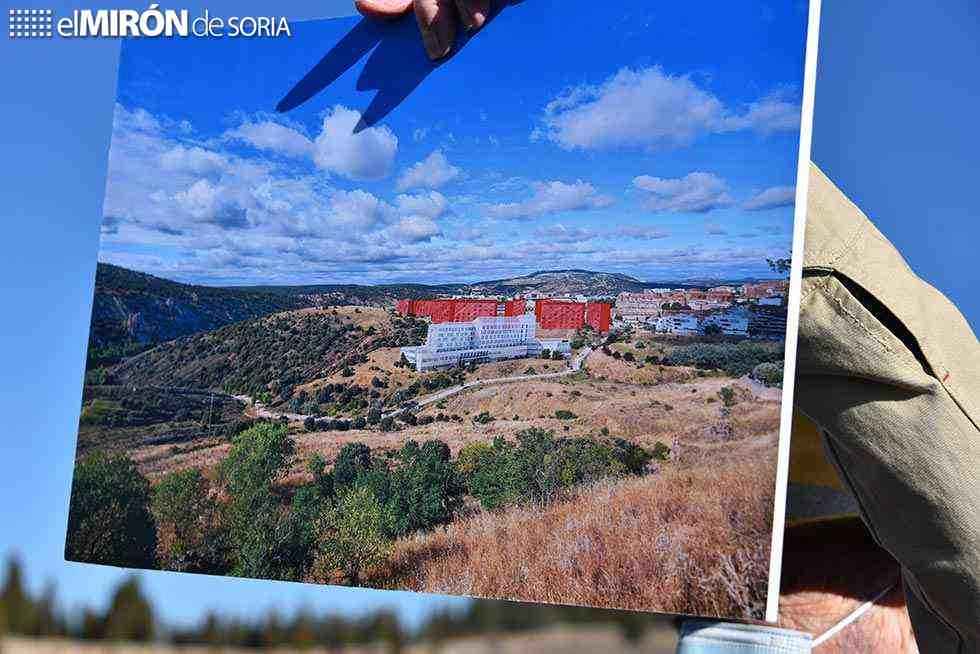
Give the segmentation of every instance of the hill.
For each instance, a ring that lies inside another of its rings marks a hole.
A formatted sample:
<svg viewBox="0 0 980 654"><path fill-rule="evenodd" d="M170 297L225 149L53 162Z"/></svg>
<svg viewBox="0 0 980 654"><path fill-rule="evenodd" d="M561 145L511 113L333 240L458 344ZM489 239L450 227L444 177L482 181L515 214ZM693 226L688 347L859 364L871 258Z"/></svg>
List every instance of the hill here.
<svg viewBox="0 0 980 654"><path fill-rule="evenodd" d="M555 295L613 296L625 291L639 291L647 286L638 279L623 274L571 269L572 270L539 271L518 277L474 283L466 287L469 292L474 294L507 295L532 292Z"/></svg>
<svg viewBox="0 0 980 654"><path fill-rule="evenodd" d="M214 331L183 337L157 346L133 357L110 369L110 383L136 387L173 387L187 389L218 390L232 394L243 394L274 404L291 399L295 387L330 375L348 365L355 365L365 353L383 347L393 347L414 342L421 337L408 322L398 321L394 325L386 311L369 307L344 307L335 309L305 309L256 318L225 326Z"/></svg>
<svg viewBox="0 0 980 654"><path fill-rule="evenodd" d="M88 359L90 366L110 363L159 343L191 334L213 330L229 324L281 311L308 306L310 301L298 295L274 293L262 290L209 287L184 284L100 262L97 269L90 335Z"/></svg>

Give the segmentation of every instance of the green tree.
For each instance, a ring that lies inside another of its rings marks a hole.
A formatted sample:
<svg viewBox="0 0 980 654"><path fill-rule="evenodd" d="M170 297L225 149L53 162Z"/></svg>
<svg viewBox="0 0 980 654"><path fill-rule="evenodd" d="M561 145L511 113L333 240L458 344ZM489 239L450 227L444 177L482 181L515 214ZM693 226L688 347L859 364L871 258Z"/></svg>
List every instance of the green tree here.
<svg viewBox="0 0 980 654"><path fill-rule="evenodd" d="M111 640L134 642L145 642L151 640L154 634L154 618L150 604L143 594L139 581L136 577L131 577L118 586L114 594L104 619L104 638Z"/></svg>
<svg viewBox="0 0 980 654"><path fill-rule="evenodd" d="M384 510L372 491L364 486L357 486L341 493L335 508L327 513L320 526L321 539L318 554L314 566L314 575L320 580L330 580L335 571L340 571L347 583L356 586L361 584L362 576L367 569L385 562L391 549L391 543L383 531Z"/></svg>
<svg viewBox="0 0 980 654"><path fill-rule="evenodd" d="M4 585L0 593L0 634L7 632L19 634L27 634L34 619L34 606L24 587L22 567L18 560L11 558L7 563Z"/></svg>
<svg viewBox="0 0 980 654"><path fill-rule="evenodd" d="M226 508L229 532L234 548L235 561L232 573L239 576L286 579L295 579L301 574L306 556L301 550L302 532L292 515L280 506L273 487L287 469L289 459L294 450L294 444L288 436L286 424L266 423L251 428L236 436L228 456L221 464L220 471L230 499Z"/></svg>
<svg viewBox="0 0 980 654"><path fill-rule="evenodd" d="M151 509L157 525L158 533L157 553L162 567L176 571L207 572L220 574L227 570L227 536L221 523L220 506L209 494L208 482L198 469L189 469L167 474L153 490Z"/></svg>
<svg viewBox="0 0 980 654"><path fill-rule="evenodd" d="M343 446L338 455L333 471L334 483L337 487L347 488L354 484L358 477L372 467L371 449L366 445L357 441Z"/></svg>
<svg viewBox="0 0 980 654"><path fill-rule="evenodd" d="M150 497L149 483L139 472L134 462L125 457L97 454L79 462L76 466L71 491L66 548L66 558L73 561L103 564L134 568L149 568L155 566L156 526L149 509Z"/></svg>

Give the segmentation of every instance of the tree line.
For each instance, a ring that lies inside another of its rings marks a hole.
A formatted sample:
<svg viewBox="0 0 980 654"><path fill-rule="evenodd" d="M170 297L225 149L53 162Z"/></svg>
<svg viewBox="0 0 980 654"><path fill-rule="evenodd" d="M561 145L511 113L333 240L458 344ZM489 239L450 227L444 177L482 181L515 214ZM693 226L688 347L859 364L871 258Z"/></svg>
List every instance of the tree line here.
<svg viewBox="0 0 980 654"><path fill-rule="evenodd" d="M388 652L399 652L404 645L415 642L439 643L458 637L530 631L561 623L598 623L618 625L627 638L639 637L650 624L663 623L665 618L645 614L573 607L552 606L481 600L470 602L463 610L443 609L431 613L417 627L411 628L390 610L377 610L356 618L332 612L315 613L306 609L285 617L275 612L243 619L226 617L216 612L207 612L193 626L174 628L164 623L136 577L125 578L113 589L104 610L90 605L68 613L58 601L55 587L51 584L35 595L28 590L21 565L13 558L7 562L3 584L0 588L0 639L6 634L35 638L130 642L167 642L177 645L204 645L262 649L276 647L342 649L347 645L385 644Z"/></svg>

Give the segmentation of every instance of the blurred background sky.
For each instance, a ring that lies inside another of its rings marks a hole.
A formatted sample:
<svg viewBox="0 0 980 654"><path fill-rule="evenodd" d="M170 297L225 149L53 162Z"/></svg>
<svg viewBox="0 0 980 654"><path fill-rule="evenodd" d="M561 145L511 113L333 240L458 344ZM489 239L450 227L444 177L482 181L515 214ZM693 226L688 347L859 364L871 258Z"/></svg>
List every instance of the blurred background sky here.
<svg viewBox="0 0 980 654"><path fill-rule="evenodd" d="M126 572L63 562L67 501L74 451L119 53L119 43L111 40L12 41L0 38L0 126L0 205L7 236L0 242L0 286L4 305L0 325L0 470L4 484L0 499L0 556L17 553L24 562L33 585L57 580L60 598L70 606L101 601ZM863 208L920 275L956 302L976 330L980 321L980 297L975 253L980 235L980 200L974 179L980 167L980 88L975 71L980 70L980 6L968 0L948 0L931 3L824 0L812 158ZM198 620L207 608L227 614L256 615L274 607L284 614L298 607L353 613L389 606L411 623L438 606L463 605L466 600L161 573L142 573L145 589L168 623ZM350 15L350 0L215 1L207 4L213 15L287 15L295 19ZM52 8L57 15L88 4L22 2L14 6ZM185 5L193 11L203 8L198 2Z"/></svg>

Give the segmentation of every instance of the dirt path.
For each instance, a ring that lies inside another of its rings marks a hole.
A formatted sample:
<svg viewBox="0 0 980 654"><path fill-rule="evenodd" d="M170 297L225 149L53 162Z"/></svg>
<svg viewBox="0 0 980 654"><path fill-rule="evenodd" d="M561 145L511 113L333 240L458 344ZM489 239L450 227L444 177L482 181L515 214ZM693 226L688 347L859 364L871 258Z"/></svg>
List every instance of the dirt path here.
<svg viewBox="0 0 980 654"><path fill-rule="evenodd" d="M470 389L520 381L553 379L568 376L580 371L585 360L594 350L590 348L585 348L569 362L569 369L559 372L523 375L479 380L444 389L428 396L411 401L407 405L383 414L383 418L398 416L410 410L427 406ZM290 421L302 421L314 416L303 414L276 411L246 395L235 395L234 398L246 403L250 409L248 413L254 417L275 420L279 420L284 417Z"/></svg>

